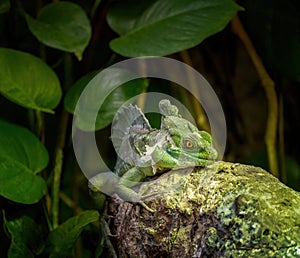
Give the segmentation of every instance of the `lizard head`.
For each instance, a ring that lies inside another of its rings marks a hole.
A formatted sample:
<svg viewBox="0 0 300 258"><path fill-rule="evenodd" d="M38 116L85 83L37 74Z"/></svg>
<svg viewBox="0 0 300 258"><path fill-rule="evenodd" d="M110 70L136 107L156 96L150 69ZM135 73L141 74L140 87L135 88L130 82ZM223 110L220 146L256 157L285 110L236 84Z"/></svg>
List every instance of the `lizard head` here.
<svg viewBox="0 0 300 258"><path fill-rule="evenodd" d="M202 165L209 160L213 160L217 158L217 152L214 148L212 144L212 139L210 134L204 131L201 131L189 121L183 118L178 114L178 110L176 106L172 105L168 100L162 100L160 103L160 109L163 116L162 119L161 129L167 131L168 139L164 148L169 155L178 160L178 164L183 166L192 165Z"/></svg>

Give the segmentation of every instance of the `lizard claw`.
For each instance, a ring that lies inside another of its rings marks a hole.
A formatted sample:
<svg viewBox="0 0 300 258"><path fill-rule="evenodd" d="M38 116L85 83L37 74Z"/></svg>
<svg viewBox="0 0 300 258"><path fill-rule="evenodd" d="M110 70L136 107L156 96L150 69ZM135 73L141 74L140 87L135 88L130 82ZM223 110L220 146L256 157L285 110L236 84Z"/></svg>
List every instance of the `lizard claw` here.
<svg viewBox="0 0 300 258"><path fill-rule="evenodd" d="M153 213L156 211L154 210L149 207L142 201L141 200L140 205L141 205L147 210L152 213Z"/></svg>
<svg viewBox="0 0 300 258"><path fill-rule="evenodd" d="M147 206L144 201L146 200L148 201L149 199L149 201L154 199L155 198L160 196L162 194L156 193L151 193L153 194L143 195L140 197L140 202L139 202L144 208L153 213L154 212L156 211L152 209Z"/></svg>

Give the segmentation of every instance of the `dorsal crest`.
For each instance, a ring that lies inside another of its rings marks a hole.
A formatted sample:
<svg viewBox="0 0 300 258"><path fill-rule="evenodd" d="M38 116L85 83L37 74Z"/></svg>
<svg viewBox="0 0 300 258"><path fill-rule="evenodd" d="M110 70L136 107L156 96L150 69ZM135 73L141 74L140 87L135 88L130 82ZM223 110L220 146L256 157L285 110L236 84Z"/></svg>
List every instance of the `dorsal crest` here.
<svg viewBox="0 0 300 258"><path fill-rule="evenodd" d="M151 129L149 122L141 110L141 109L136 106L131 105L127 106L123 106L118 110L112 123L111 134L111 139L113 143L115 149L119 157L122 152L123 154L121 158L126 161L126 155L130 149L130 144L129 140L130 137L129 132L131 131L142 134L149 132Z"/></svg>

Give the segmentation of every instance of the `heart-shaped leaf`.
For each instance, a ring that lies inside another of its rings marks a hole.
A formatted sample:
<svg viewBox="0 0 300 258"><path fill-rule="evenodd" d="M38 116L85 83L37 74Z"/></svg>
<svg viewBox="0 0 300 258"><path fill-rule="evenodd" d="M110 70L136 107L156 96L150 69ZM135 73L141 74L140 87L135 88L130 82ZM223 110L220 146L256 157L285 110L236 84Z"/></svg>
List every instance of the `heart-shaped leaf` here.
<svg viewBox="0 0 300 258"><path fill-rule="evenodd" d="M80 61L82 56L82 54L88 43L91 37L91 28L90 23L83 9L79 5L69 2L59 2L46 5L41 11L36 20L25 13L26 20L30 30L36 38L46 45L63 51L76 53L75 54Z"/></svg>
<svg viewBox="0 0 300 258"><path fill-rule="evenodd" d="M110 46L114 51L122 55L130 57L147 56L161 56L171 54L195 46L209 36L222 30L237 11L242 9L230 0L188 0L184 1L180 0L167 1L163 0L157 0L149 7L137 18L133 17L134 22L128 22L128 12L124 13L127 17L120 18L116 15L110 14L110 24L114 24L114 27L119 27L118 31L126 33L120 37L111 41ZM125 29L119 24L126 19L129 30ZM117 11L115 6L114 14L121 15L121 10ZM138 8L133 5L126 8Z"/></svg>
<svg viewBox="0 0 300 258"><path fill-rule="evenodd" d="M53 113L52 109L56 107L60 100L62 94L59 81L56 75L51 68L50 68L40 59L30 54L23 52L4 48L0 48L0 93L13 102L24 107Z"/></svg>
<svg viewBox="0 0 300 258"><path fill-rule="evenodd" d="M8 251L8 258L28 257L34 257L32 250L33 251L38 251L38 250L42 244L41 241L41 234L42 234L40 226L30 217L25 215L11 220L7 220L4 214L4 224L11 237L11 243L10 247Z"/></svg>
<svg viewBox="0 0 300 258"><path fill-rule="evenodd" d="M69 219L54 230L50 233L48 239L51 245L51 253L50 257L54 258L55 257L68 257L77 239L84 228L88 224L99 220L99 212L91 210L90 211L86 211L76 216Z"/></svg>
<svg viewBox="0 0 300 258"><path fill-rule="evenodd" d="M30 131L26 129L0 120L0 195L16 202L28 204L37 202L47 191L47 187L45 182L37 173L41 171L48 164L48 154L46 149L34 135Z"/></svg>
<svg viewBox="0 0 300 258"><path fill-rule="evenodd" d="M34 173L20 162L4 156L0 156L0 194L6 198L19 203L30 204L38 202L41 198L47 191L46 182L40 176L32 174Z"/></svg>
<svg viewBox="0 0 300 258"><path fill-rule="evenodd" d="M34 134L31 133L28 129L0 120L0 156L6 156L15 160L19 162L31 170L33 174L37 174L43 169L45 168L48 163L48 154L46 149Z"/></svg>
<svg viewBox="0 0 300 258"><path fill-rule="evenodd" d="M95 129L98 130L103 128L109 125L112 121L116 112L125 101L132 97L141 93L146 89L148 85L148 81L144 79L136 79L121 85L110 93L106 99L101 107L97 112L97 116ZM85 101L80 104L88 107L92 105L91 103L97 103L97 100L105 95L108 89L115 87L116 78L120 78L126 73L120 69L114 69L114 72L104 78L100 80L95 81L95 86L97 83L97 87L94 87L95 90L89 95L92 98L85 98ZM95 75L95 72L85 76L76 82L73 86L67 93L64 101L66 110L69 112L74 113L78 100L82 92L86 86ZM83 130L88 130L89 125L89 115L87 112L85 116L86 120L81 120L77 122L78 127ZM88 111L91 109L87 108L85 109Z"/></svg>

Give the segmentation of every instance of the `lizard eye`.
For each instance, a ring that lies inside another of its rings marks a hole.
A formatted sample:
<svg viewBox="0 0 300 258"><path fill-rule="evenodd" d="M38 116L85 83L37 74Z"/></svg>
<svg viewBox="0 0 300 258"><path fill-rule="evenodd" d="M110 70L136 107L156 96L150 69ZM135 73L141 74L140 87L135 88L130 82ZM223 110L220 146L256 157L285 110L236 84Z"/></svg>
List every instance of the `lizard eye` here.
<svg viewBox="0 0 300 258"><path fill-rule="evenodd" d="M189 140L185 140L184 143L184 147L188 149L190 149L194 147L194 146L193 142Z"/></svg>

